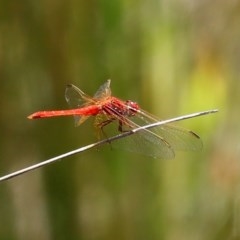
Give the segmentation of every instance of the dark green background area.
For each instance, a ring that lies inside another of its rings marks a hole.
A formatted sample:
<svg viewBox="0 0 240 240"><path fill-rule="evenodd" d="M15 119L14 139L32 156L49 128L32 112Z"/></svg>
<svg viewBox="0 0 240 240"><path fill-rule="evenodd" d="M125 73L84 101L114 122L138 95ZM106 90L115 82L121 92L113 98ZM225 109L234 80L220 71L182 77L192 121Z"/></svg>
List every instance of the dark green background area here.
<svg viewBox="0 0 240 240"><path fill-rule="evenodd" d="M42 1L1 1L0 2L0 157L0 176L96 141L91 119L76 129L71 117L36 120L27 120L28 115L38 110L68 109L64 94L66 84L72 83L92 96L101 84L110 78L113 95L123 99L137 101L142 108L162 119L169 118L189 113L218 108L219 113L185 121L178 125L191 129L200 135L204 144L203 152L177 152L174 160L161 160L113 149L107 145L101 149L92 150L4 182L0 183L0 239L9 240L17 239L28 240L70 239L97 240L187 240L240 239L240 196L239 192L240 174L240 128L239 121L240 83L239 79L240 49L240 1L178 1L174 0L164 1L105 1L68 1L64 0Z"/></svg>

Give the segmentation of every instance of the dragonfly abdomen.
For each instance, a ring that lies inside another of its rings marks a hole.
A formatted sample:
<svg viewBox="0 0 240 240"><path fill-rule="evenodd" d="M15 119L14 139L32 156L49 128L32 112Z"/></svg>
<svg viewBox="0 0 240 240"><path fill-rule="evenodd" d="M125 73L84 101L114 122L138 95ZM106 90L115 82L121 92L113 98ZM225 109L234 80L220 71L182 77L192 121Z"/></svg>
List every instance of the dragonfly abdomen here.
<svg viewBox="0 0 240 240"><path fill-rule="evenodd" d="M28 116L29 119L34 119L51 117L66 116L70 116L74 115L85 116L95 115L99 113L100 109L98 106L94 105L93 106L89 106L76 109L64 110L46 111L41 111L31 114L33 115Z"/></svg>

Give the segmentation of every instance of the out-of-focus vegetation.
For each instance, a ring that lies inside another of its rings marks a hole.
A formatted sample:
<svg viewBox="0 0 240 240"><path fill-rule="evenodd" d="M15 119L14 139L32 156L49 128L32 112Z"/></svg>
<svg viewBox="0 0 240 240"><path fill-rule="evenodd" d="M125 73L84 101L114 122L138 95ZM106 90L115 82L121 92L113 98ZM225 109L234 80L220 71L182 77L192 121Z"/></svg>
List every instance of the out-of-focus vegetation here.
<svg viewBox="0 0 240 240"><path fill-rule="evenodd" d="M197 111L219 108L218 114L190 120L180 124L199 133L204 143L204 151L195 153L177 153L174 161L165 161L125 152L108 147L76 156L5 182L0 183L0 239L59 239L109 240L138 239L190 240L240 239L240 136L239 112L240 92L239 70L240 62L240 1L226 1L175 1L63 1L0 1L0 105L1 109L0 128L0 174L5 174L95 141L95 135L90 121L75 129L71 117L31 121L25 118L32 112L44 109L62 109L67 108L64 98L64 88L67 83L73 83L90 95L108 78L112 78L112 92L119 98L136 100L143 108L163 119Z"/></svg>

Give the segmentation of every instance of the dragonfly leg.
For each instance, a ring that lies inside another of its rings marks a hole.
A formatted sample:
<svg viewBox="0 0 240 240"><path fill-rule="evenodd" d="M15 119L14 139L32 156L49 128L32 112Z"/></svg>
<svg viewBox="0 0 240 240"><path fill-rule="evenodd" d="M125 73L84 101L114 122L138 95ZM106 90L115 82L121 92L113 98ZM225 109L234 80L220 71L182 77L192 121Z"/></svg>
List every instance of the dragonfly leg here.
<svg viewBox="0 0 240 240"><path fill-rule="evenodd" d="M106 126L115 120L114 118L109 118L109 119L101 121L97 121L95 125L98 131L97 132L97 136L99 140L100 138L101 140L102 136L104 136L104 138L108 139L108 137L105 131L104 132L104 127ZM112 144L110 143L112 142L108 141L109 144Z"/></svg>
<svg viewBox="0 0 240 240"><path fill-rule="evenodd" d="M108 137L105 131L104 132L104 127L106 126L115 120L116 119L110 118L112 119L108 119L101 122L97 124L97 129L99 129L98 133L98 137L98 138L102 138L100 137L99 136L102 135L103 135L106 140L107 138L108 144L109 144L111 149L112 149L111 141L108 140Z"/></svg>
<svg viewBox="0 0 240 240"><path fill-rule="evenodd" d="M120 132L124 132L123 127L122 121L119 121L118 130Z"/></svg>
<svg viewBox="0 0 240 240"><path fill-rule="evenodd" d="M127 132L130 130L129 128L129 130L125 129L124 128L124 124L125 126L127 125L122 122L124 121L119 120L118 129L118 131L122 133Z"/></svg>

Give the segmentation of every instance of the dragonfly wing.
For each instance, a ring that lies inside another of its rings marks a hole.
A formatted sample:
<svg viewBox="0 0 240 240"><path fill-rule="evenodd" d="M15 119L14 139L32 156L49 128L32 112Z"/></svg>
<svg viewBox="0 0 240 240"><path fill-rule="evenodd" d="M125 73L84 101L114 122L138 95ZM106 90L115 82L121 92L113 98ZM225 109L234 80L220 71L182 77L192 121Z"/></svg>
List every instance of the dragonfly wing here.
<svg viewBox="0 0 240 240"><path fill-rule="evenodd" d="M124 138L119 139L113 142L112 145L114 148L118 148L126 150L132 152L134 152L149 156L160 159L170 159L174 158L175 154L173 149L165 140L158 136L154 134L151 134L151 132L147 132L145 130L138 132L128 136Z"/></svg>
<svg viewBox="0 0 240 240"><path fill-rule="evenodd" d="M75 124L76 127L80 125L84 122L90 117L88 116L80 116L80 117L76 115L74 116Z"/></svg>
<svg viewBox="0 0 240 240"><path fill-rule="evenodd" d="M162 126L157 127L152 131L161 136L176 150L190 150L194 151L197 150L201 150L203 146L201 140L199 136L193 132L189 130L171 125L164 125Z"/></svg>
<svg viewBox="0 0 240 240"><path fill-rule="evenodd" d="M78 108L83 107L89 105L93 102L92 98L86 94L81 90L75 86L71 84L68 84L65 91L65 98L67 102L71 108ZM88 118L87 116L83 116L75 115L74 118L75 122L75 126L79 126L81 124Z"/></svg>
<svg viewBox="0 0 240 240"><path fill-rule="evenodd" d="M167 124L156 127L149 129L154 133L160 136L171 145L171 147L175 150L193 150L193 151L202 149L202 142L199 136L195 133L187 129L182 128L171 124ZM137 120L135 121L141 122L140 125L149 124L159 121L162 121L151 115L141 110L136 116Z"/></svg>
<svg viewBox="0 0 240 240"><path fill-rule="evenodd" d="M142 153L146 155L155 156L158 158L162 158L166 159L174 157L174 150L198 150L202 149L202 143L200 137L196 134L189 130L172 125L164 125L160 126L149 129L142 130L138 132L123 139L124 144L124 148L134 152L138 152ZM137 127L142 126L160 121L149 114L140 110L133 116L128 117L117 114L116 110L114 110L118 108L113 106L111 110L118 122L121 122L123 125L123 131L127 131Z"/></svg>
<svg viewBox="0 0 240 240"><path fill-rule="evenodd" d="M103 99L107 97L111 96L111 91L110 86L111 80L108 80L101 86L100 87L95 94L93 98L97 100L99 99Z"/></svg>
<svg viewBox="0 0 240 240"><path fill-rule="evenodd" d="M161 159L170 159L174 158L175 154L175 150L189 150L194 151L202 149L202 142L199 136L193 132L185 129L170 125L164 125L148 129L142 130L126 137L118 140L113 143L113 146L120 147L129 151L135 152L154 157ZM139 126L145 126L147 122L140 124L135 124L135 120L130 122L128 118L128 120L132 127L129 127L125 130L129 130L132 128L136 128Z"/></svg>
<svg viewBox="0 0 240 240"><path fill-rule="evenodd" d="M72 108L78 108L86 105L86 103L88 103L92 101L92 98L86 94L81 90L77 87L71 84L68 84L65 90L65 98L67 102L70 106Z"/></svg>

